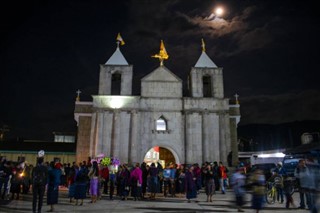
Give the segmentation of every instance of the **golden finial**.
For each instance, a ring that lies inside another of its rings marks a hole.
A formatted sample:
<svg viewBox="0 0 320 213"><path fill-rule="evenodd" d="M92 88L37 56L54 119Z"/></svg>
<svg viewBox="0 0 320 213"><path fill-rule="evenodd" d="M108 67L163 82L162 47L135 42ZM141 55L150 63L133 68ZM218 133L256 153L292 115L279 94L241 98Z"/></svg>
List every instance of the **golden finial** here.
<svg viewBox="0 0 320 213"><path fill-rule="evenodd" d="M201 39L202 45L201 44L202 48L202 51L205 52L206 51L205 47L205 43L203 38Z"/></svg>
<svg viewBox="0 0 320 213"><path fill-rule="evenodd" d="M119 43L122 45L126 44L125 43L123 39L120 34L119 32L117 35L116 41L117 40L119 46Z"/></svg>
<svg viewBox="0 0 320 213"><path fill-rule="evenodd" d="M163 40L162 39L160 45L160 49L159 53L152 56L150 57L159 58L160 62L160 66L163 66L163 61L168 59L169 57L169 56L166 51Z"/></svg>

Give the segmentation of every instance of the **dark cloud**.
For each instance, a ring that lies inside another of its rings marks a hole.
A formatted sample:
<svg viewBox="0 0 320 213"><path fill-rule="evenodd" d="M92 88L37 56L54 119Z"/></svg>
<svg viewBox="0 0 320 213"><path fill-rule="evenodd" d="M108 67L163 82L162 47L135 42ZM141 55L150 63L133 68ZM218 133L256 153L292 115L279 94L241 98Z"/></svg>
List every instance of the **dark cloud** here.
<svg viewBox="0 0 320 213"><path fill-rule="evenodd" d="M295 121L312 120L320 120L320 112L317 107L320 106L320 91L310 90L302 92L295 94L283 94L270 96L264 95L240 98L241 102L241 120L240 125L253 124L277 124Z"/></svg>
<svg viewBox="0 0 320 213"><path fill-rule="evenodd" d="M164 64L184 81L185 96L189 93L186 89L187 76L201 54L201 37L205 40L207 53L218 66L223 67L225 91L225 97L232 97L236 93L241 94L242 123L260 122L276 123L289 120L318 119L316 95L320 89L318 68L320 64L318 59L320 30L318 26L319 14L314 0L309 2L286 0L279 1L267 0L234 1L228 0L213 1L209 0L168 1L137 0L127 1L36 1L22 3L18 9L14 0L8 6L1 8L0 31L0 52L1 76L0 81L1 97L0 123L8 124L19 135L31 137L43 137L53 131L71 130L75 128L73 117L74 101L77 89L82 90L81 99L87 101L91 101L91 95L98 93L99 64L104 64L116 49L115 37L119 31L127 44L120 48L128 62L134 65L134 95L140 95L140 79L151 72L159 65L158 61L150 57L159 51L160 38L164 40L170 58ZM210 21L206 19L218 4L226 8L225 16ZM301 107L302 102L307 103Z"/></svg>

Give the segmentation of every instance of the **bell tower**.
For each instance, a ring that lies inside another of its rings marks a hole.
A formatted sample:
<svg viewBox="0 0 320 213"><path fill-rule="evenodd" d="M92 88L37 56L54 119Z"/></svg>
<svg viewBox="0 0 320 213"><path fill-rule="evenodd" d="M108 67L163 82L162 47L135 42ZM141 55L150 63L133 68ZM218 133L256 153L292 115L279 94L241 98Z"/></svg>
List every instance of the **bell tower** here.
<svg viewBox="0 0 320 213"><path fill-rule="evenodd" d="M224 98L223 81L223 77L222 68L217 67L217 66L209 57L206 53L204 40L202 38L202 53L195 66L191 68L189 79L189 89L191 92L191 97L199 97Z"/></svg>
<svg viewBox="0 0 320 213"><path fill-rule="evenodd" d="M117 47L114 53L105 64L100 64L99 91L99 95L132 95L132 83L133 69L132 65L129 65L120 50L119 45L124 43L120 35L118 33L117 42ZM119 39L119 35L121 39Z"/></svg>

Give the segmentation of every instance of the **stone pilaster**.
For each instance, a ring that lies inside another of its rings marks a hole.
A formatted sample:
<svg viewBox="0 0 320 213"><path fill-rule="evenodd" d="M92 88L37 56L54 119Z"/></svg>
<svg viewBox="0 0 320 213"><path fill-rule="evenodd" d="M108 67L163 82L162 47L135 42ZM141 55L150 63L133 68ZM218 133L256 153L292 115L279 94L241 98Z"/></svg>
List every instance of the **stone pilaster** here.
<svg viewBox="0 0 320 213"><path fill-rule="evenodd" d="M92 117L90 116L81 116L79 117L78 128L77 142L76 153L76 162L81 162L88 159L87 158L90 156L88 155L90 148L90 129Z"/></svg>
<svg viewBox="0 0 320 213"><path fill-rule="evenodd" d="M238 149L237 132L237 122L235 118L231 118L230 121L230 136L231 142L232 160L232 166L236 166L238 163Z"/></svg>
<svg viewBox="0 0 320 213"><path fill-rule="evenodd" d="M128 163L130 163L139 162L137 158L138 145L137 140L137 133L138 129L137 124L137 111L133 110L130 113L130 123L129 138L128 155Z"/></svg>
<svg viewBox="0 0 320 213"><path fill-rule="evenodd" d="M209 113L206 111L205 110L202 114L202 162L209 161L210 156L209 141L209 136L210 132L209 127Z"/></svg>
<svg viewBox="0 0 320 213"><path fill-rule="evenodd" d="M219 133L220 143L219 142L220 147L219 152L220 150L220 161L222 161L226 166L227 162L227 156L226 151L227 153L226 138L226 124L225 115L226 114L222 113L220 114L219 115L219 119L220 129Z"/></svg>
<svg viewBox="0 0 320 213"><path fill-rule="evenodd" d="M190 127L192 126L192 122L191 115L189 112L185 112L185 127L186 125L185 132L186 137L185 140L186 143L185 148L185 163L189 164L194 162L191 161L192 157L192 132Z"/></svg>
<svg viewBox="0 0 320 213"><path fill-rule="evenodd" d="M110 152L110 156L113 157L117 157L116 155L119 153L116 153L117 141L117 124L116 124L118 117L118 111L116 110L113 111L112 122L112 132L111 137Z"/></svg>
<svg viewBox="0 0 320 213"><path fill-rule="evenodd" d="M113 113L109 111L105 111L104 114L103 118L104 122L103 127L103 138L101 151L103 151L100 153L103 153L107 156L111 156L110 150L111 142L112 129L112 122L109 122L113 120Z"/></svg>

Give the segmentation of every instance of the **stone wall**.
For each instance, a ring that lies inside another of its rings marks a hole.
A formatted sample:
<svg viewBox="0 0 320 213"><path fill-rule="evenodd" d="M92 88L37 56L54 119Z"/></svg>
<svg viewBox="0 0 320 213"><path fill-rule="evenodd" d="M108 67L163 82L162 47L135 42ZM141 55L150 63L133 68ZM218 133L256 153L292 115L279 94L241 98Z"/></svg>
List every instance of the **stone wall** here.
<svg viewBox="0 0 320 213"><path fill-rule="evenodd" d="M76 162L82 162L83 160L87 160L90 155L89 154L90 146L90 142L91 122L91 117L85 116L81 116L79 117L78 130L77 140L76 157Z"/></svg>

